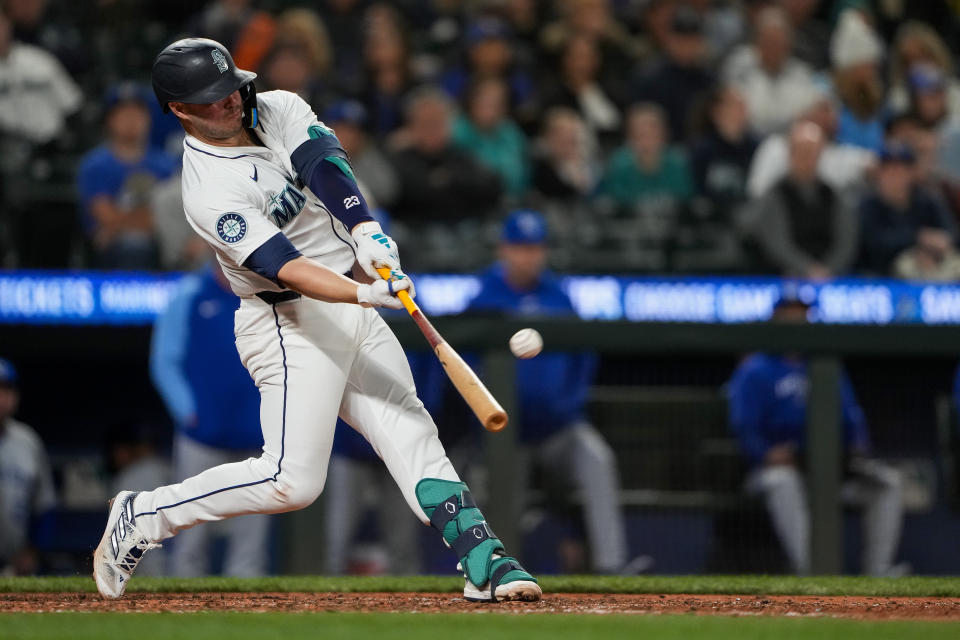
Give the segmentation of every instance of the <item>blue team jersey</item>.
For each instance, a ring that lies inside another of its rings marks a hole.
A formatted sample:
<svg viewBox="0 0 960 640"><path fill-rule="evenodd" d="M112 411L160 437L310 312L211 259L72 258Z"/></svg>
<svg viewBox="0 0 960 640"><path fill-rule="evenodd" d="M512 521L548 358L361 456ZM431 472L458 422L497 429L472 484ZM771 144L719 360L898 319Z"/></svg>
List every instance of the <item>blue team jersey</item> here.
<svg viewBox="0 0 960 640"><path fill-rule="evenodd" d="M596 355L588 352L556 352L546 351L533 358L517 361L517 381L520 416L520 439L527 442L540 440L578 421L585 419L585 405L596 368ZM515 317L572 316L574 312L570 299L561 287L558 278L545 271L535 287L526 291L515 291L506 281L502 265L496 264L481 275L481 289L468 308L468 312L496 312Z"/></svg>
<svg viewBox="0 0 960 640"><path fill-rule="evenodd" d="M260 396L255 384L241 362L235 344L234 329L234 313L239 305L239 298L219 284L208 267L201 272L186 276L164 314L159 317L154 328L150 362L152 378L179 430L198 442L219 448L247 450L262 447L263 441L259 418Z"/></svg>
<svg viewBox="0 0 960 640"><path fill-rule="evenodd" d="M802 360L767 354L754 354L747 357L737 368L728 384L729 417L731 427L739 439L742 449L753 464L761 464L768 450L777 445L791 443L799 450L803 450L805 443L807 397L809 385L806 363ZM856 400L849 380L844 373L841 377L841 396L844 442L848 450L854 449L865 452L869 447L869 439L863 414Z"/></svg>
<svg viewBox="0 0 960 640"><path fill-rule="evenodd" d="M116 200L119 206L126 207L144 204L153 185L172 176L176 169L177 161L165 151L149 148L138 162L128 163L117 158L107 145L101 145L90 151L82 158L78 171L78 189L85 227L88 231L92 229L95 223L90 210L90 203L93 198L104 195Z"/></svg>

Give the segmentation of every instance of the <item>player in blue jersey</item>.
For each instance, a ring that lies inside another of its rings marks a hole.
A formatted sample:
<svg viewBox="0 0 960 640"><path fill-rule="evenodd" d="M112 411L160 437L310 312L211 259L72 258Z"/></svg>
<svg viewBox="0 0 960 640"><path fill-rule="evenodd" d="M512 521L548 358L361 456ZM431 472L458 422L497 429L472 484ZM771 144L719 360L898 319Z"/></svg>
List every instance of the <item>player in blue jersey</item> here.
<svg viewBox="0 0 960 640"><path fill-rule="evenodd" d="M728 385L729 421L752 468L747 480L747 491L763 497L774 528L794 571L802 575L810 572L810 520L802 471L806 434L806 414L809 383L806 360L794 354L781 355L757 353L747 356L736 369ZM893 562L901 531L903 511L902 479L895 469L870 457L871 445L865 419L847 375L842 374L840 393L842 408L843 440L847 461L847 477L841 494L844 500L864 507L864 545L862 571L872 575L896 575L904 570ZM777 305L773 320L783 322L803 322L809 307L796 299L786 299Z"/></svg>
<svg viewBox="0 0 960 640"><path fill-rule="evenodd" d="M174 476L178 480L192 476L210 467L260 455L263 440L258 417L260 396L249 374L240 362L233 333L234 315L240 302L215 261L200 271L187 275L154 328L150 359L151 376L176 426L173 446ZM227 540L222 573L233 576L258 576L267 573L269 522L267 515L255 514L218 523ZM196 527L182 533L173 545L170 572L178 576L198 576L210 573L210 541L215 528Z"/></svg>
<svg viewBox="0 0 960 640"><path fill-rule="evenodd" d="M638 570L639 565L629 566L624 524L619 501L619 482L614 451L587 418L585 408L596 367L596 355L586 352L546 352L534 358L516 361L520 425L519 438L531 462L558 478L567 480L582 495L592 571L607 573ZM471 312L500 313L514 317L570 316L574 314L572 303L556 277L547 268L547 225L541 213L520 209L510 214L504 223L498 253L499 261L481 275L481 289L468 307ZM636 562L646 564L650 558L642 557ZM517 490L524 493L528 478L523 478L525 485Z"/></svg>

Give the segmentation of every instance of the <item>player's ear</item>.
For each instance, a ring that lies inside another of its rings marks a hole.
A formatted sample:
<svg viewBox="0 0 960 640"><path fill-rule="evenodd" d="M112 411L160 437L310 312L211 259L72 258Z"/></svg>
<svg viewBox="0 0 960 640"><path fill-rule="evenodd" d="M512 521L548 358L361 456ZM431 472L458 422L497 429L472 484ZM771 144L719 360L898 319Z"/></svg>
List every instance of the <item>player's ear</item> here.
<svg viewBox="0 0 960 640"><path fill-rule="evenodd" d="M174 113L178 118L182 119L186 119L188 115L185 110L185 104L180 102L169 102L168 105L170 111Z"/></svg>

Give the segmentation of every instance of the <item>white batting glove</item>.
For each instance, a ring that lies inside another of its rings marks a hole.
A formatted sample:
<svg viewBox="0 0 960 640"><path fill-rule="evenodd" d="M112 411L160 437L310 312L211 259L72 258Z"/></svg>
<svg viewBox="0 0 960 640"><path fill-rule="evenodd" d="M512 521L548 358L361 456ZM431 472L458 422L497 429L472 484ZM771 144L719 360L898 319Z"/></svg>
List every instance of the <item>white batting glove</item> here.
<svg viewBox="0 0 960 640"><path fill-rule="evenodd" d="M385 267L397 272L401 271L398 251L395 241L383 232L380 224L374 221L368 221L356 225L351 233L357 247L356 256L359 265L369 277L375 280L381 279L375 269Z"/></svg>
<svg viewBox="0 0 960 640"><path fill-rule="evenodd" d="M390 280L394 282L394 286L399 281L404 281L408 283L408 287L406 288L411 298L416 298L416 290L414 282L401 270L397 269L398 270L391 270L391 276Z"/></svg>
<svg viewBox="0 0 960 640"><path fill-rule="evenodd" d="M370 284L359 284L357 290L357 298L360 305L366 307L382 307L399 310L403 308L403 304L396 296L397 292L404 290L411 291L411 279L401 274L394 279L388 280L379 279Z"/></svg>

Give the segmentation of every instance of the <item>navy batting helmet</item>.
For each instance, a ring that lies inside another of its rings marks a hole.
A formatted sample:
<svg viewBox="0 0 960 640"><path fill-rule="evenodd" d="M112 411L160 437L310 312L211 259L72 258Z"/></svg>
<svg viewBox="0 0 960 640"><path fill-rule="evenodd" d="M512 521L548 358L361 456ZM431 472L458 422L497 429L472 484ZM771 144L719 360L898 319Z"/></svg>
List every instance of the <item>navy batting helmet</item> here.
<svg viewBox="0 0 960 640"><path fill-rule="evenodd" d="M227 97L239 89L244 102L244 124L248 127L256 127L256 94L253 81L257 74L237 68L228 50L217 41L201 38L188 38L174 42L162 50L155 60L152 73L152 81L155 94L164 112L169 112L169 102L179 102L191 104L212 104Z"/></svg>

